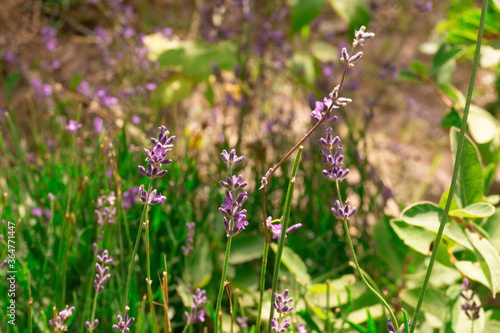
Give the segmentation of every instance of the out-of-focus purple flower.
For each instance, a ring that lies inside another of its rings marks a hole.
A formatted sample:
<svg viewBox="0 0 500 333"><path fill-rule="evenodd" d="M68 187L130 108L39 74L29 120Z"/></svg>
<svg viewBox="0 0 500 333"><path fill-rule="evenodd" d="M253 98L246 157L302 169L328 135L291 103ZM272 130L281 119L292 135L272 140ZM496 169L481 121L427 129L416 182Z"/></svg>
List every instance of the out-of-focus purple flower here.
<svg viewBox="0 0 500 333"><path fill-rule="evenodd" d="M43 213L43 209L41 208L34 208L34 210L33 208L31 212L32 214L33 215L38 217L42 216Z"/></svg>
<svg viewBox="0 0 500 333"><path fill-rule="evenodd" d="M15 59L15 54L8 50L4 52L4 58L6 62L13 62Z"/></svg>
<svg viewBox="0 0 500 333"><path fill-rule="evenodd" d="M57 44L57 40L56 36L57 32L56 29L50 26L45 26L41 28L41 33L43 42L46 44L46 48L52 53L55 49Z"/></svg>
<svg viewBox="0 0 500 333"><path fill-rule="evenodd" d="M81 94L90 99L92 99L93 95L93 92L91 91L89 82L85 81L81 81L77 86L76 88L77 92L81 93Z"/></svg>
<svg viewBox="0 0 500 333"><path fill-rule="evenodd" d="M56 197L54 194L50 193L48 195L50 201L55 201Z"/></svg>
<svg viewBox="0 0 500 333"><path fill-rule="evenodd" d="M348 220L350 216L354 214L357 210L357 208L355 207L351 207L347 202L343 208L339 200L336 200L335 205L336 203L337 208L333 207L331 209L332 213L339 219L346 220Z"/></svg>
<svg viewBox="0 0 500 333"><path fill-rule="evenodd" d="M82 124L81 124L74 120L69 120L67 127L66 125L66 130L71 133L74 133L82 127Z"/></svg>
<svg viewBox="0 0 500 333"><path fill-rule="evenodd" d="M93 125L94 131L98 134L100 134L103 130L103 119L97 116L96 116L93 121Z"/></svg>
<svg viewBox="0 0 500 333"><path fill-rule="evenodd" d="M106 221L109 225L113 225L115 223L116 211L115 203L116 201L116 197L113 191L111 191L108 196L103 195L98 198L96 202L96 207L94 211L95 216L97 220L97 225L100 229Z"/></svg>
<svg viewBox="0 0 500 333"><path fill-rule="evenodd" d="M195 222L190 222L185 225L188 231L186 235L186 246L181 246L181 250L185 256L189 254L193 251L194 247L193 247L195 231Z"/></svg>
<svg viewBox="0 0 500 333"><path fill-rule="evenodd" d="M334 137L332 135L332 128L328 126L327 130L327 134L325 138L321 138L318 142L321 147L325 148L325 150L320 150L322 157L322 161L325 165L328 168L322 171L326 178L332 181L343 181L349 173L350 169L342 169L344 157L340 152L342 151L342 147L340 144L340 139L338 136ZM334 154L333 149L336 146L337 150Z"/></svg>
<svg viewBox="0 0 500 333"><path fill-rule="evenodd" d="M98 326L99 322L98 318L97 320L96 318L92 324L88 321L85 322L85 327L88 329L86 330L92 331Z"/></svg>
<svg viewBox="0 0 500 333"><path fill-rule="evenodd" d="M129 209L131 207L135 204L139 203L140 201L138 197L139 188L135 187L133 187L123 192L122 199L122 204L125 209Z"/></svg>
<svg viewBox="0 0 500 333"><path fill-rule="evenodd" d="M163 176L167 173L166 169L162 170L163 165L169 164L172 160L167 158L167 152L172 150L174 146L173 143L176 137L174 136L169 137L169 132L164 125L159 128L160 133L157 138L151 138L152 148L151 150L145 148L144 151L146 155L148 163L147 168L142 166L138 166L140 172L147 176L149 178L158 178Z"/></svg>
<svg viewBox="0 0 500 333"><path fill-rule="evenodd" d="M298 333L308 333L304 325L298 324L297 325Z"/></svg>
<svg viewBox="0 0 500 333"><path fill-rule="evenodd" d="M273 220L271 216L269 216L266 221L267 226L271 231L273 235L272 234L272 239L276 239L280 241L282 229L282 223L272 224ZM301 222L291 226L286 230L285 238L286 238L288 233L296 230L300 228L302 226ZM279 220L282 220L282 216L281 219Z"/></svg>
<svg viewBox="0 0 500 333"><path fill-rule="evenodd" d="M146 89L149 91L153 91L157 89L157 84L155 83L150 83L152 82L146 84Z"/></svg>
<svg viewBox="0 0 500 333"><path fill-rule="evenodd" d="M427 1L427 2L420 0L414 0L414 7L420 11L421 12L428 12L432 11L433 7L433 5L432 1Z"/></svg>
<svg viewBox="0 0 500 333"><path fill-rule="evenodd" d="M57 60L53 60L51 64L53 69L59 69L61 66L60 62Z"/></svg>
<svg viewBox="0 0 500 333"><path fill-rule="evenodd" d="M332 107L332 100L328 98L325 97L323 101L324 102L316 101L315 103L315 107L309 115L317 121L319 121L324 117L325 113L325 112L329 111L329 115L325 117L324 123L328 123L336 121L338 117L332 114L334 113L332 112L334 108L338 108L338 106L334 105ZM325 110L324 112L322 111Z"/></svg>
<svg viewBox="0 0 500 333"><path fill-rule="evenodd" d="M482 305L478 304L473 300L475 295L475 291L470 290L471 286L471 281L465 276L462 283L462 290L459 295L466 301L462 304L461 308L465 313L469 319L469 320L473 321L479 319L480 315L479 314Z"/></svg>
<svg viewBox="0 0 500 333"><path fill-rule="evenodd" d="M50 218L51 214L51 211L49 209L45 209L44 212L43 212L46 218Z"/></svg>
<svg viewBox="0 0 500 333"><path fill-rule="evenodd" d="M136 115L132 115L131 120L134 124L139 124L141 122L141 118L140 117Z"/></svg>
<svg viewBox="0 0 500 333"><path fill-rule="evenodd" d="M199 321L204 322L205 320L203 307L204 307L207 300L206 291L199 288L198 287L192 297L193 303L190 309L190 312L186 311L184 312L184 316L187 324L193 324Z"/></svg>
<svg viewBox="0 0 500 333"><path fill-rule="evenodd" d="M11 259L7 258L1 262L0 265L0 269L6 266L7 266L7 265L10 260Z"/></svg>
<svg viewBox="0 0 500 333"><path fill-rule="evenodd" d="M245 317L238 317L236 318L236 322L240 325L241 329L245 330L246 329L248 328L248 320L249 320L248 316L243 316Z"/></svg>
<svg viewBox="0 0 500 333"><path fill-rule="evenodd" d="M129 38L133 37L135 34L135 30L133 28L129 27L128 27L124 29L123 34L124 38L128 39Z"/></svg>
<svg viewBox="0 0 500 333"><path fill-rule="evenodd" d="M129 326L130 327L134 321L136 319L133 317L129 317L127 313L130 309L127 305L125 308L125 315L124 319L121 315L117 315L117 319L118 323L116 326L116 324L112 326L113 329L118 332L129 332L130 330Z"/></svg>
<svg viewBox="0 0 500 333"><path fill-rule="evenodd" d="M98 294L104 290L104 284L110 279L111 275L109 272L109 266L106 265L114 262L114 258L108 255L108 250L104 250L101 257L98 253L97 258L99 262L96 263L96 267L97 273L95 277L94 284L94 289Z"/></svg>
<svg viewBox="0 0 500 333"><path fill-rule="evenodd" d="M59 312L58 316L54 319L49 320L48 324L54 327L54 331L57 332L63 332L68 331L68 322L70 318L73 314L74 309L76 308L74 306L70 307L66 306L67 307L63 310Z"/></svg>

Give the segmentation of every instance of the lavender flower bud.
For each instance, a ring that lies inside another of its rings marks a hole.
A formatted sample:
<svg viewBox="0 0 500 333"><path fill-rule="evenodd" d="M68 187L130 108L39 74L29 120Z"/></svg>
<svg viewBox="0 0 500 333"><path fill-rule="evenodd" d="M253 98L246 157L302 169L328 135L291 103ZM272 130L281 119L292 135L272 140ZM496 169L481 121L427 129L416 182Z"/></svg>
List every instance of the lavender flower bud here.
<svg viewBox="0 0 500 333"><path fill-rule="evenodd" d="M331 210L334 215L339 219L346 220L348 220L350 216L354 214L357 210L357 208L356 207L352 207L346 203L346 204L343 208L338 200L336 200L336 204L337 208L332 207Z"/></svg>
<svg viewBox="0 0 500 333"><path fill-rule="evenodd" d="M342 48L340 61L343 63L348 64L349 62L349 57L347 49L345 48L346 47Z"/></svg>
<svg viewBox="0 0 500 333"><path fill-rule="evenodd" d="M118 323L116 326L116 324L112 326L113 329L118 332L129 332L130 330L129 326L130 327L136 318L132 317L129 318L129 317L127 313L130 309L127 305L125 308L125 318L121 318L123 317L121 315L117 315L117 319Z"/></svg>

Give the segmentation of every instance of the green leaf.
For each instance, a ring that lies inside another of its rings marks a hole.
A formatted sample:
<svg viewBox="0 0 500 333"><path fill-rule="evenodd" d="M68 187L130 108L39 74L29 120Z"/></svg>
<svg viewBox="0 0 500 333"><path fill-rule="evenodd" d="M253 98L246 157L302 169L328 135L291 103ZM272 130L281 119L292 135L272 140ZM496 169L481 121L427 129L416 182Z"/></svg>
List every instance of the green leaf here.
<svg viewBox="0 0 500 333"><path fill-rule="evenodd" d="M411 64L411 68L422 78L426 78L427 76L427 69L423 63L418 61L413 61Z"/></svg>
<svg viewBox="0 0 500 333"><path fill-rule="evenodd" d="M451 84L442 84L438 85L438 87L441 91L449 97L456 103L463 107L465 106L466 99L464 95L461 91ZM461 127L459 126L455 126L459 128Z"/></svg>
<svg viewBox="0 0 500 333"><path fill-rule="evenodd" d="M496 118L487 111L480 107L476 105L471 104L470 107L468 121L468 125L472 138L479 144L483 144L488 142L492 140L497 136L498 130L498 126Z"/></svg>
<svg viewBox="0 0 500 333"><path fill-rule="evenodd" d="M429 286L426 290L425 297L421 306L422 311L430 313L434 316L438 318L443 318L445 314L447 299L445 294L440 290ZM421 288L415 288L413 289L408 289L404 290L401 294L401 300L407 304L413 307L417 303Z"/></svg>
<svg viewBox="0 0 500 333"><path fill-rule="evenodd" d="M431 71L431 76L437 84L446 84L450 83L452 76L456 66L456 59L465 53L466 49L462 47L457 46L453 46L449 44L443 44L439 49L435 55L432 62Z"/></svg>
<svg viewBox="0 0 500 333"><path fill-rule="evenodd" d="M320 41L314 41L311 46L311 54L317 59L322 62L333 62L338 60L338 49L330 43L328 43Z"/></svg>
<svg viewBox="0 0 500 333"><path fill-rule="evenodd" d="M487 193L490 189L495 179L497 167L497 165L493 163L489 163L486 167L484 171L484 178L485 176L484 183L484 193Z"/></svg>
<svg viewBox="0 0 500 333"><path fill-rule="evenodd" d="M368 316L367 323L367 327L369 332L372 333L377 333L375 321L373 319L370 313L369 309L366 309L367 313L367 318Z"/></svg>
<svg viewBox="0 0 500 333"><path fill-rule="evenodd" d="M482 227L488 234L490 236L491 242L495 247L498 250L500 250L500 210L497 208L495 213L491 216L486 219L486 221Z"/></svg>
<svg viewBox="0 0 500 333"><path fill-rule="evenodd" d="M171 76L167 81L163 83L157 88L156 92L156 98L160 106L174 105L190 95L193 89L193 81L185 77L175 76Z"/></svg>
<svg viewBox="0 0 500 333"><path fill-rule="evenodd" d="M413 71L411 70L402 70L398 72L398 79L401 80L413 82L423 82L423 81L419 75Z"/></svg>
<svg viewBox="0 0 500 333"><path fill-rule="evenodd" d="M369 330L364 328L361 326L350 321L347 321L348 324L354 329L358 332L363 333L369 333Z"/></svg>
<svg viewBox="0 0 500 333"><path fill-rule="evenodd" d="M492 293L494 299L496 294L500 287L500 257L497 250L495 248L489 241L484 238L480 238L479 235L466 230L466 234L474 249L474 252L482 270L488 282L488 286Z"/></svg>
<svg viewBox="0 0 500 333"><path fill-rule="evenodd" d="M458 217L475 218L479 218L488 217L494 214L495 210L495 207L488 203L480 202L468 206L462 209L450 211L449 216Z"/></svg>
<svg viewBox="0 0 500 333"><path fill-rule="evenodd" d="M434 241L435 237L434 233L419 227L412 226L408 224L403 221L390 221L391 226L395 232L404 242L408 246L412 248L418 252L428 256L431 250L431 245Z"/></svg>
<svg viewBox="0 0 500 333"><path fill-rule="evenodd" d="M354 32L354 29L359 29L363 25L367 26L369 24L371 16L370 11L368 6L364 0L329 0L330 4L338 16L345 21L349 23L349 31ZM353 33L350 35L353 36Z"/></svg>
<svg viewBox="0 0 500 333"><path fill-rule="evenodd" d="M373 233L374 239L377 245L376 248L379 258L386 263L386 265L394 274L398 274L402 271L408 250L408 249L390 226L390 221L391 217L385 215L374 227ZM387 244L391 244L390 248Z"/></svg>
<svg viewBox="0 0 500 333"><path fill-rule="evenodd" d="M283 249L282 262L288 270L290 272L295 275L296 278L299 283L304 284L311 282L311 278L307 271L307 267L301 257L297 254L291 249L286 246ZM277 245L274 243L270 245L272 250L276 253L277 249Z"/></svg>
<svg viewBox="0 0 500 333"><path fill-rule="evenodd" d="M444 128L449 128L454 127L461 128L462 118L454 108L451 108L450 113L446 114L441 123L441 127Z"/></svg>
<svg viewBox="0 0 500 333"><path fill-rule="evenodd" d="M264 240L261 236L251 235L253 236L233 238L233 241L231 251L231 255L229 258L229 264L234 265L240 264L251 261L257 259L262 258L263 251L264 245Z"/></svg>
<svg viewBox="0 0 500 333"><path fill-rule="evenodd" d="M291 61L291 69L299 78L304 84L310 87L314 86L316 75L314 65L314 60L312 56L308 54L297 52L293 54Z"/></svg>
<svg viewBox="0 0 500 333"><path fill-rule="evenodd" d="M454 263L456 268L465 276L484 285L484 286L489 287L489 283L487 278L484 273L479 263L478 262L464 261L458 261Z"/></svg>
<svg viewBox="0 0 500 333"><path fill-rule="evenodd" d="M466 134L464 142L463 152L461 157L454 197L459 207L463 208L474 203L482 201L484 184L483 173L478 151L471 139ZM460 133L458 129L452 128L450 131L450 138L454 161L456 156Z"/></svg>
<svg viewBox="0 0 500 333"><path fill-rule="evenodd" d="M292 33L295 33L300 30L304 26L308 24L319 15L323 8L326 0L288 0L288 4L290 7L290 11L292 22Z"/></svg>
<svg viewBox="0 0 500 333"><path fill-rule="evenodd" d="M359 296L367 289L358 288L358 284L354 289L355 276L350 274L347 274L337 279L330 281L329 303L331 307L337 307L348 302L348 291L346 290L346 286L352 287L354 294L354 298ZM314 284L310 286L307 292L306 297L308 304L316 306L320 308L325 308L327 305L327 283L321 283L319 284Z"/></svg>

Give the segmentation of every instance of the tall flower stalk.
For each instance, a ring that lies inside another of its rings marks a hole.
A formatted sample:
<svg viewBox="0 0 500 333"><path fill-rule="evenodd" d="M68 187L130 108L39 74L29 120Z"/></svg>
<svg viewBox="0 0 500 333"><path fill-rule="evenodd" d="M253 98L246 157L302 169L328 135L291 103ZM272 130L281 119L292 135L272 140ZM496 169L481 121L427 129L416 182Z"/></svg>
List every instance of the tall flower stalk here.
<svg viewBox="0 0 500 333"><path fill-rule="evenodd" d="M157 138L151 138L152 145L149 149L145 148L144 151L146 155L147 167L140 165L138 167L140 172L149 178L147 189L142 185L139 187L138 194L139 199L144 205L137 236L133 251L131 256L125 290L125 298L124 305L128 304L128 292L135 259L142 231L142 226L145 225L146 241L146 264L147 276L146 280L147 284L148 297L152 316L156 332L159 332L159 329L155 314L151 284L152 284L150 265L150 247L148 210L150 205L166 202L166 197L158 193L156 189L153 190L152 179L163 177L168 171L162 167L168 165L172 160L167 158L167 153L173 149L174 145L175 136L169 136L169 132L165 126L160 126Z"/></svg>
<svg viewBox="0 0 500 333"><path fill-rule="evenodd" d="M242 174L237 177L233 175L233 167L244 161L244 156L238 156L233 148L229 154L225 149L221 154L221 158L230 172L230 176L225 181L221 180L219 184L226 189L225 193L224 202L218 210L223 216L223 221L227 239L225 256L223 270L217 300L214 322L215 332L219 332L219 315L225 283L226 275L232 240L233 237L245 229L248 224L246 220L246 209L241 208L243 204L247 199L247 191L242 191L237 197L236 190L246 188L247 182L243 180Z"/></svg>

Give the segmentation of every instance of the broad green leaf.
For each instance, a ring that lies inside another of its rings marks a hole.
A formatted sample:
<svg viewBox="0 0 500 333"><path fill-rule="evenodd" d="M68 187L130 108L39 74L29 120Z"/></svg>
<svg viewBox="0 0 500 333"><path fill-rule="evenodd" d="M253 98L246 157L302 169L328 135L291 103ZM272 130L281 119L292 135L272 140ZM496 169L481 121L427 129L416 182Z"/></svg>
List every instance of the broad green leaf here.
<svg viewBox="0 0 500 333"><path fill-rule="evenodd" d="M354 275L349 274L347 275L343 275L341 278L330 281L329 303L331 307L337 307L348 302L348 293L345 287L350 285L353 297L359 297L366 289L354 285L356 280ZM321 308L326 308L327 304L327 283L321 283L319 284L314 284L309 287L307 294L307 298L308 304L317 306Z"/></svg>
<svg viewBox="0 0 500 333"><path fill-rule="evenodd" d="M207 285L210 281L212 277L213 269L213 263L211 259L212 253L209 242L205 237L198 237L199 241L196 245L193 253L190 258L190 267L189 272L184 271L184 281L188 281L187 276L188 274L192 284L195 288L197 287L202 288Z"/></svg>
<svg viewBox="0 0 500 333"><path fill-rule="evenodd" d="M314 19L315 19L322 10L325 4L325 0L288 0L288 4L290 8L290 12L292 21L292 33L299 31L302 27L310 23Z"/></svg>
<svg viewBox="0 0 500 333"><path fill-rule="evenodd" d="M348 320L353 323L357 324L364 323L368 320L367 310L370 311L371 316L375 318L377 318L381 317L384 312L384 307L380 304L376 304L371 306L350 312L348 316Z"/></svg>
<svg viewBox="0 0 500 333"><path fill-rule="evenodd" d="M416 203L404 209L402 213L401 219L405 222L412 225L422 227L434 233L438 231L442 214L444 213L442 208L431 202L419 202L421 203ZM444 236L450 240L470 250L473 250L462 228L457 224L447 217L447 224L444 230Z"/></svg>
<svg viewBox="0 0 500 333"><path fill-rule="evenodd" d="M449 187L443 194L440 199L439 203L439 207L444 210L445 206L446 206L446 202L448 198L449 191ZM454 198L452 198L450 209L451 210L459 209L460 208L457 204Z"/></svg>
<svg viewBox="0 0 500 333"><path fill-rule="evenodd" d="M160 84L155 93L158 101L159 105L163 106L172 105L177 103L190 95L193 89L193 84L192 80L184 77L176 76L172 76L164 83Z"/></svg>
<svg viewBox="0 0 500 333"><path fill-rule="evenodd" d="M472 138L479 144L483 144L492 140L498 135L498 125L497 121L494 116L487 111L480 107L472 104L470 107L468 121L468 125Z"/></svg>
<svg viewBox="0 0 500 333"><path fill-rule="evenodd" d="M448 114L446 114L441 123L441 127L444 128L449 128L454 127L461 128L462 118L454 108L452 108Z"/></svg>
<svg viewBox="0 0 500 333"><path fill-rule="evenodd" d="M229 264L234 265L240 264L251 261L257 259L262 258L264 246L264 241L263 237L254 235L253 236L243 237L234 238L231 250L231 254L229 258Z"/></svg>
<svg viewBox="0 0 500 333"><path fill-rule="evenodd" d="M468 230L466 230L466 234L474 249L474 252L482 270L487 279L489 287L491 291L494 299L496 294L500 287L500 257L498 252L492 244L488 240L484 238L480 238L480 236L475 233L472 233Z"/></svg>
<svg viewBox="0 0 500 333"><path fill-rule="evenodd" d="M484 285L484 286L489 287L489 283L487 278L484 273L479 263L478 262L464 261L458 261L454 263L458 270L465 276Z"/></svg>
<svg viewBox="0 0 500 333"><path fill-rule="evenodd" d="M465 137L462 156L460 162L458 173L457 183L455 189L454 198L460 208L463 208L474 203L482 201L484 182L482 168L477 149L471 139L466 135ZM453 127L450 131L450 138L454 161L456 156L460 131Z"/></svg>
<svg viewBox="0 0 500 333"><path fill-rule="evenodd" d="M447 299L445 294L440 290L430 286L426 289L426 293L421 307L422 311L431 313L438 318L443 318L445 314ZM417 304L421 288L417 288L413 289L407 289L401 292L401 300L407 304L413 307Z"/></svg>
<svg viewBox="0 0 500 333"><path fill-rule="evenodd" d="M311 46L311 54L317 59L322 62L334 62L338 60L339 58L338 53L338 49L330 43L328 43L320 41L314 41Z"/></svg>
<svg viewBox="0 0 500 333"><path fill-rule="evenodd" d="M459 104L459 105L463 107L465 106L466 98L464 94L461 91L451 84L442 84L438 85L438 87L441 91L449 97L455 102ZM461 126L455 126L459 128Z"/></svg>
<svg viewBox="0 0 500 333"><path fill-rule="evenodd" d="M491 216L487 218L485 223L482 226L485 231L489 234L491 241L491 242L495 247L498 250L500 250L500 210L497 208L495 213Z"/></svg>
<svg viewBox="0 0 500 333"><path fill-rule="evenodd" d="M479 218L488 217L494 214L495 210L494 206L488 203L479 202L474 204L473 204L461 209L450 211L449 216L458 217L475 218Z"/></svg>
<svg viewBox="0 0 500 333"><path fill-rule="evenodd" d="M385 215L374 227L373 233L374 239L377 245L376 250L380 259L385 262L388 268L395 274L399 274L403 268L408 249L391 227L389 222L391 217ZM387 246L387 244L391 244L391 246Z"/></svg>
<svg viewBox="0 0 500 333"><path fill-rule="evenodd" d="M349 31L354 32L354 29L359 29L363 25L367 26L369 23L371 17L369 8L367 4L364 0L329 0L330 4L338 16L345 21L349 23Z"/></svg>
<svg viewBox="0 0 500 333"><path fill-rule="evenodd" d="M348 324L354 329L358 332L363 333L369 333L369 330L357 324L350 322L352 321L347 321Z"/></svg>
<svg viewBox="0 0 500 333"><path fill-rule="evenodd" d="M452 76L456 66L456 59L466 52L466 48L455 46L448 44L443 44L439 49L433 59L431 69L431 75L434 81L438 84L446 84L450 83Z"/></svg>
<svg viewBox="0 0 500 333"><path fill-rule="evenodd" d="M409 81L414 82L423 82L423 81L419 75L413 71L411 70L402 70L398 72L398 79L401 80Z"/></svg>
<svg viewBox="0 0 500 333"><path fill-rule="evenodd" d="M412 69L422 78L426 78L427 76L427 69L423 63L418 61L412 61L411 66Z"/></svg>
<svg viewBox="0 0 500 333"><path fill-rule="evenodd" d="M435 238L435 234L423 228L412 226L408 224L403 221L391 221L390 223L392 227L395 232L404 242L408 246L412 248L418 252L428 256L432 250L431 245Z"/></svg>
<svg viewBox="0 0 500 333"><path fill-rule="evenodd" d="M446 292L448 299L447 309L445 319L441 328L440 333L471 333L471 324L474 323L474 332L483 332L485 324L485 317L483 308L480 311L480 317L478 320L472 321L468 319L465 313L460 307L464 304L464 300L460 295L461 290L461 285L453 284ZM477 304L481 304L479 297L476 294L473 299Z"/></svg>
<svg viewBox="0 0 500 333"><path fill-rule="evenodd" d="M297 254L291 249L286 246L283 249L282 258L282 262L290 273L294 274L298 282L302 284L306 284L310 282L311 278L307 271L307 267L301 257ZM277 249L277 245L273 243L270 245L272 250L276 253Z"/></svg>

